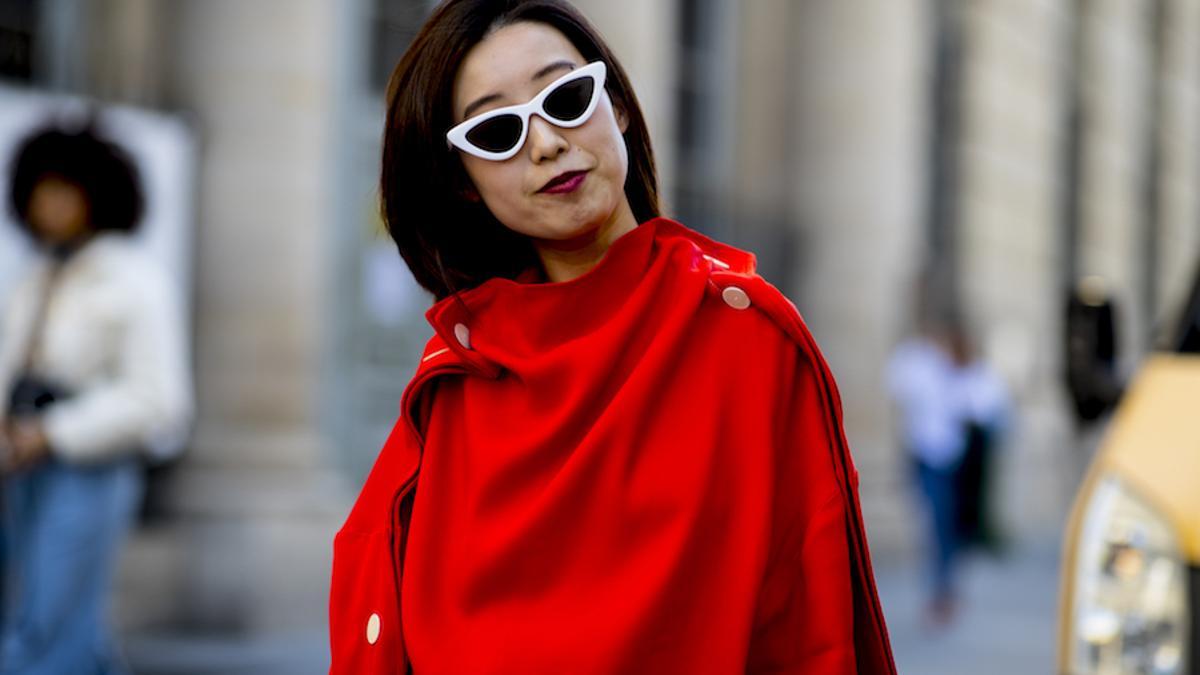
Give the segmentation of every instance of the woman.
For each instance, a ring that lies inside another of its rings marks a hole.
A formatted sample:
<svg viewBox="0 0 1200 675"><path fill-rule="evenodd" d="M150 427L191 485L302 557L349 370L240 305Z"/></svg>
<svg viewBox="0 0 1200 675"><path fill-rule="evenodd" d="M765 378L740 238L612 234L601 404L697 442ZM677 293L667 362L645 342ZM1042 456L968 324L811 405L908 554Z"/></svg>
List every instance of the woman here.
<svg viewBox="0 0 1200 675"><path fill-rule="evenodd" d="M142 469L138 455L169 435L179 434L190 417L191 399L178 303L165 274L129 241L140 220L142 201L133 165L122 151L89 129L70 131L51 128L34 133L20 146L13 164L10 203L18 224L36 243L40 255L7 304L0 339L0 453L3 472L5 610L0 618L0 674L126 673L107 627L108 598L123 539L134 521L142 490Z"/></svg>
<svg viewBox="0 0 1200 675"><path fill-rule="evenodd" d="M415 278L437 298L426 314L435 332L404 395L398 421L335 543L331 607L332 673L822 673L894 673L863 536L854 471L842 436L836 392L823 362L791 303L754 272L754 257L659 216L654 160L645 123L623 68L592 27L562 0L449 0L436 9L396 68L389 89L381 187L386 222Z"/></svg>

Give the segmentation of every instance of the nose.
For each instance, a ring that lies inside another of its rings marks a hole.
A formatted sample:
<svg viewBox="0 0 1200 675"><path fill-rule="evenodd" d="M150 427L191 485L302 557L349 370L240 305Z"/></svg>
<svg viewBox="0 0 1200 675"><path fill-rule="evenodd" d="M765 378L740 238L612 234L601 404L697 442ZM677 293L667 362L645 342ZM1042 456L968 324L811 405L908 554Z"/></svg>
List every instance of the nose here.
<svg viewBox="0 0 1200 675"><path fill-rule="evenodd" d="M528 144L531 155L531 160L535 163L553 159L569 149L569 143L561 134L559 129L537 115L532 115L529 120Z"/></svg>

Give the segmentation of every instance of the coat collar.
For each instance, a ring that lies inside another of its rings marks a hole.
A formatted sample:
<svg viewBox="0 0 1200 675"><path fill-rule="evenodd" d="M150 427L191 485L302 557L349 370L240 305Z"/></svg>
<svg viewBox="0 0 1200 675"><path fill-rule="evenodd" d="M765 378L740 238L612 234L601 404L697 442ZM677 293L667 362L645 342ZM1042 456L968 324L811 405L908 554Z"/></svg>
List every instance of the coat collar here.
<svg viewBox="0 0 1200 675"><path fill-rule="evenodd" d="M579 277L563 282L538 282L538 270L528 269L515 279L493 278L478 286L440 300L424 314L435 332L427 343L415 376L437 367L452 367L496 378L501 369L489 355L497 349L526 351L544 349L565 341L602 323L605 315L616 310L628 294L635 291L644 273L659 253L679 247L687 252L688 271L707 274L717 272L754 275L757 263L754 254L714 240L671 219L656 216L615 240L595 267ZM520 332L513 331L511 319L499 322L492 318L517 314L553 316L555 320L525 323Z"/></svg>
<svg viewBox="0 0 1200 675"><path fill-rule="evenodd" d="M382 505L403 497L415 482L423 451L425 430L432 406L426 385L443 375L464 374L498 378L504 370L501 362L524 363L590 330L609 330L616 341L629 332L629 321L657 320L639 313L654 305L666 307L685 300L673 294L702 284L720 285L718 279L754 275L755 258L752 254L713 240L667 218L652 218L614 241L596 266L576 279L555 283L535 283L538 274L526 272L515 280L496 278L433 304L425 314L435 333L428 341L418 367L400 400L400 417L343 529L366 531L378 525L377 518L390 512ZM656 298L634 297L632 293L645 293Z"/></svg>

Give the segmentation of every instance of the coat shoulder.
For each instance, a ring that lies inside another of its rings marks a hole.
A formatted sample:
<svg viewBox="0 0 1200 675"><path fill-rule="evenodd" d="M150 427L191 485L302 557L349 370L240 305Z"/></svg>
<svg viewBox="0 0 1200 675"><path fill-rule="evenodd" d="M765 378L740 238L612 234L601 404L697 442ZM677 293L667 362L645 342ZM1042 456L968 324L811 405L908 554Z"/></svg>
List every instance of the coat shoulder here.
<svg viewBox="0 0 1200 675"><path fill-rule="evenodd" d="M659 230L658 236L665 241L686 241L700 267L708 271L710 287L726 304L735 309L755 311L764 314L783 336L794 342L806 357L820 359L819 351L796 305L782 292L757 272L757 259L754 253L709 237L673 220L661 218L656 223Z"/></svg>
<svg viewBox="0 0 1200 675"><path fill-rule="evenodd" d="M753 311L769 320L763 324L772 337L780 337L793 343L804 358L824 364L819 348L794 302L775 286L753 270L739 272L721 269L715 265L709 276L715 293L730 307L745 311Z"/></svg>

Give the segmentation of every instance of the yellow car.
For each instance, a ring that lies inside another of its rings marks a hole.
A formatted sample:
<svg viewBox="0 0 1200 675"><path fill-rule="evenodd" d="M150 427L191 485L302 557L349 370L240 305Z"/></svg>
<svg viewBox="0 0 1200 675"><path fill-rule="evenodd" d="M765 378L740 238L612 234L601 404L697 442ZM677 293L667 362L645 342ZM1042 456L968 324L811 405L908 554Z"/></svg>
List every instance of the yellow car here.
<svg viewBox="0 0 1200 675"><path fill-rule="evenodd" d="M1144 363L1116 410L1106 436L1076 498L1064 540L1059 618L1058 673L1065 675L1200 675L1200 278L1183 315L1173 351L1154 354Z"/></svg>

